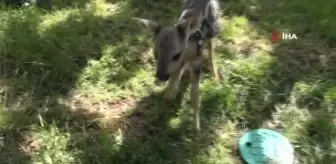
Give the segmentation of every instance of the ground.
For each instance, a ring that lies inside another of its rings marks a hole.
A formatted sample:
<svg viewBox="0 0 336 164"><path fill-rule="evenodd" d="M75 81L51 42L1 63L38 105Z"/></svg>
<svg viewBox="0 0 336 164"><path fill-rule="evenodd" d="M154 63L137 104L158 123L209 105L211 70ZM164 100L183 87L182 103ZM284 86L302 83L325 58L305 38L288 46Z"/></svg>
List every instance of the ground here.
<svg viewBox="0 0 336 164"><path fill-rule="evenodd" d="M307 0L280 0L272 2L268 0L222 0L221 34L215 39L216 47L216 60L221 78L221 82L214 82L208 68L204 68L201 85L201 116L202 134L197 137L193 134L188 80L186 76L177 100L171 103L163 101L162 91L164 84L155 84L151 36L149 32L130 18L134 16L155 20L163 24L173 24L179 14L182 1L146 0L74 0L67 2L60 0L54 0L54 7L48 11L32 7L21 8L6 6L2 6L0 12L0 104L0 163L9 164L55 164L62 163L66 164L81 163L85 164L126 163L155 163L236 164L243 163L237 149L237 141L244 132L255 128L264 127L278 130L288 137L295 149L295 155L298 162L304 164L329 164L336 160L336 19L336 1L328 0L321 1ZM272 31L285 31L297 36L298 40L283 40L276 42L271 40Z"/></svg>

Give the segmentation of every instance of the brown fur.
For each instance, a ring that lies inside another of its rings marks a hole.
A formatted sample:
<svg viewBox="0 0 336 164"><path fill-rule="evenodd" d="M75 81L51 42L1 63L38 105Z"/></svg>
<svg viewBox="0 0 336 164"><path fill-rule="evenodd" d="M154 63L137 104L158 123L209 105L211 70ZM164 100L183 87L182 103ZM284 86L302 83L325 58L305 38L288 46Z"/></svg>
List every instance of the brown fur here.
<svg viewBox="0 0 336 164"><path fill-rule="evenodd" d="M191 39L188 37L200 26L200 14L208 0L195 0L190 9L185 9L181 16L179 21L176 25L164 27L153 21L137 18L133 18L145 25L154 33L154 51L156 58L156 75L159 80L164 81L169 81L164 96L166 100L174 100L179 88L181 78L186 69L189 70L191 81L191 98L195 124L195 128L198 133L200 130L200 120L199 116L200 100L199 86L202 64L203 64L202 55L197 54L197 40ZM211 69L214 78L217 82L219 79L214 59L213 42L212 37L205 40L201 52L204 48L208 50L210 59Z"/></svg>

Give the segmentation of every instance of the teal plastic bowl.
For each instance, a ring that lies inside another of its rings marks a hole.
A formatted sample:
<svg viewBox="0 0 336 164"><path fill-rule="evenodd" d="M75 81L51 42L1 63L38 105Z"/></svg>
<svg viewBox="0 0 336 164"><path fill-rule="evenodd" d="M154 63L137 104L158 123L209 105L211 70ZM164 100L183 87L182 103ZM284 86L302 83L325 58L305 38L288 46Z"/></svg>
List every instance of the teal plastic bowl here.
<svg viewBox="0 0 336 164"><path fill-rule="evenodd" d="M239 148L243 159L249 164L293 164L294 160L294 151L293 147L286 137L279 133L273 130L265 129L256 129L246 133L240 138L239 143Z"/></svg>

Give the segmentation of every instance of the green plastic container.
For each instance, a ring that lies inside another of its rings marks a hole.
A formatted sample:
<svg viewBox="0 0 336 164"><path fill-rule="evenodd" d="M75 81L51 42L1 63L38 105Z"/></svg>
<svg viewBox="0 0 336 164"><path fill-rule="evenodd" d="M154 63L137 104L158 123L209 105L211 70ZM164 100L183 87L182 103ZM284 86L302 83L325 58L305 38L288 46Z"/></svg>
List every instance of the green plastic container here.
<svg viewBox="0 0 336 164"><path fill-rule="evenodd" d="M244 160L249 164L293 164L294 160L294 150L291 144L286 137L279 133L275 131L267 129L257 129L246 133L240 138L239 142L239 146L240 152Z"/></svg>

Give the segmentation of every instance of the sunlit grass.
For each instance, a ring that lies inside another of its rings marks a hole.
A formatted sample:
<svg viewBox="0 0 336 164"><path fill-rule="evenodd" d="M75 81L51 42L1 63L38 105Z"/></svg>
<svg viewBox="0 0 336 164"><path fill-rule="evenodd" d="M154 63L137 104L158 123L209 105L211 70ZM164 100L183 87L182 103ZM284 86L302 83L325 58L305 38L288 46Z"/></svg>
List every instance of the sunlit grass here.
<svg viewBox="0 0 336 164"><path fill-rule="evenodd" d="M250 5L229 1L222 4L223 12L220 35L216 40L216 62L223 81L217 82L213 81L210 73L203 71L201 83L201 111L202 133L198 140L192 132L193 124L189 93L190 86L181 86L179 98L173 102L164 102L161 92L165 85L156 84L154 74L154 58L152 52L152 39L147 30L131 20L132 16L154 19L163 23L171 23L176 20L181 3L160 1L77 0L73 2L55 1L55 8L51 11L43 11L33 7L19 8L1 7L0 16L0 162L22 164L31 163L163 163L235 164L241 162L237 148L237 142L240 136L248 130L261 127L272 128L283 132L295 146L296 156L300 163L332 163L336 157L336 118L335 114L336 100L335 77L333 73L335 66L335 51L327 46L335 35L332 20L332 1L327 7L321 3L297 0L288 4L280 1L277 6L267 1L255 1L248 13L245 7ZM270 33L274 30L288 29L294 33L299 33L304 43L299 40L275 44L270 41ZM311 26L317 29L315 32L304 30ZM314 9L309 6L315 3L322 7ZM251 15L259 17L259 20L253 19Z"/></svg>

